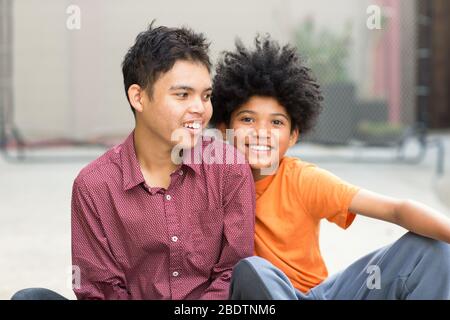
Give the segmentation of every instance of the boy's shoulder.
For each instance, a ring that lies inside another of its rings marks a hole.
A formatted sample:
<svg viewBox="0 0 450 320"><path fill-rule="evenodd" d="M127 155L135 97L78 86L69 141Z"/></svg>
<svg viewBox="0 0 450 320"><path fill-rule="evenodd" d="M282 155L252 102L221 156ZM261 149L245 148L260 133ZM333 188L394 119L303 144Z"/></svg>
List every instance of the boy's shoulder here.
<svg viewBox="0 0 450 320"><path fill-rule="evenodd" d="M96 159L92 161L82 168L75 179L75 184L80 183L82 180L84 184L91 185L97 181L99 181L98 177L105 177L114 175L114 172L118 172L120 165L119 166L120 158L120 151L122 147L122 143L109 149Z"/></svg>
<svg viewBox="0 0 450 320"><path fill-rule="evenodd" d="M283 157L280 167L280 178L289 189L298 189L301 187L303 192L311 186L311 184L315 184L322 180L321 178L323 175L324 170L323 170L313 163L305 161L299 158L291 157Z"/></svg>
<svg viewBox="0 0 450 320"><path fill-rule="evenodd" d="M287 186L301 188L302 193L310 189L319 190L324 191L324 190L338 186L353 186L328 170L324 169L313 163L307 162L297 158L286 157L282 161L286 161L284 165L285 169L283 171L284 178L288 180Z"/></svg>

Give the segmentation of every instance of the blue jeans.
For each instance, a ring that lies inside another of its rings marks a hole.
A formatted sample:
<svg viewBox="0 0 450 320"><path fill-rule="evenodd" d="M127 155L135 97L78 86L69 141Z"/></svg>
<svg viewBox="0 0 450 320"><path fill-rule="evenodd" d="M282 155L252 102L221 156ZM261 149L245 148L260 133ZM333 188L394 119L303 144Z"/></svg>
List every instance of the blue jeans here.
<svg viewBox="0 0 450 320"><path fill-rule="evenodd" d="M326 299L349 300L376 299L450 299L450 244L434 240L409 232L394 243L371 253L360 259L341 272L330 277L305 294L294 288L290 281L284 273L265 259L258 257L251 257L242 260L234 267L230 290L230 299L237 300L305 300ZM378 271L379 279L374 278L377 269Z"/></svg>
<svg viewBox="0 0 450 320"><path fill-rule="evenodd" d="M28 288L19 291L12 296L11 300L68 300L68 299L51 290L43 288Z"/></svg>

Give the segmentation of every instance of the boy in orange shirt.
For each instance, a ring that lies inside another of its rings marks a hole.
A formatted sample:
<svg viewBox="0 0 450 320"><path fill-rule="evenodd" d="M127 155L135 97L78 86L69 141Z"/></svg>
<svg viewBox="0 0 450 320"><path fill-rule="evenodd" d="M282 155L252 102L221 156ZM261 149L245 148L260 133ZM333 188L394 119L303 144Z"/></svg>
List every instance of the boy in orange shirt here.
<svg viewBox="0 0 450 320"><path fill-rule="evenodd" d="M308 68L303 65L294 48L289 46L281 47L268 37L256 39L256 49L251 51L238 42L236 52L227 52L217 66L213 87L213 122L246 157L252 169L256 190L255 256L240 261L234 269L230 293L230 299L450 299L450 219L419 203L395 199L368 191L348 183L328 172L302 160L285 156L287 149L296 143L300 133L304 134L312 125L319 112L322 98L319 86ZM329 278L319 247L319 228L321 219L326 219L345 229L353 222L355 213L397 224L410 231L397 241L360 259L341 272ZM371 272L380 277L367 281Z"/></svg>

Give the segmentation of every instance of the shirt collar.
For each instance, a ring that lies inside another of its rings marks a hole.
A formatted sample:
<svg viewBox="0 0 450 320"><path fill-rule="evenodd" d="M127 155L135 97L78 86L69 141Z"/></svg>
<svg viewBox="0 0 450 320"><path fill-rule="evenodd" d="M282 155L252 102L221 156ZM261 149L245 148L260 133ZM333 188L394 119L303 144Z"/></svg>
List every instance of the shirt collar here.
<svg viewBox="0 0 450 320"><path fill-rule="evenodd" d="M137 159L134 141L134 129L123 143L120 152L121 164L123 175L123 189L126 190L132 189L134 187L145 182L139 163ZM182 165L190 168L197 174L201 174L201 160L198 164L197 161L192 161L189 159L199 159L194 156L200 154L202 149L195 148L184 150L182 160ZM202 139L199 139L198 143L202 143ZM190 154L190 157L187 157L187 154Z"/></svg>
<svg viewBox="0 0 450 320"><path fill-rule="evenodd" d="M123 189L128 190L144 182L145 182L144 178L141 171L139 163L137 159L136 154L134 142L134 129L124 142L120 151L121 155L121 164L123 176Z"/></svg>
<svg viewBox="0 0 450 320"><path fill-rule="evenodd" d="M201 166L203 159L201 158L202 154L202 148L200 148L200 146L203 142L202 143L202 139L199 139L196 146L190 149L184 149L183 152L182 161L182 165L190 168L197 174L201 174Z"/></svg>

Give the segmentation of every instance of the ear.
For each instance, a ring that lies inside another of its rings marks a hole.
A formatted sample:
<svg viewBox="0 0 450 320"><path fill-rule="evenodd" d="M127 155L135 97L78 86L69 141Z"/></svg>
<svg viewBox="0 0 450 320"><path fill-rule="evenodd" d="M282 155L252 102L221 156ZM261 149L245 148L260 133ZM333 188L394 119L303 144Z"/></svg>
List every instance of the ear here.
<svg viewBox="0 0 450 320"><path fill-rule="evenodd" d="M127 92L129 100L131 105L136 111L140 113L143 112L143 105L142 101L143 95L145 93L139 85L135 84L134 84L129 87Z"/></svg>
<svg viewBox="0 0 450 320"><path fill-rule="evenodd" d="M289 147L290 147L294 146L297 142L299 137L299 129L297 128L295 129L294 129L290 135L289 142Z"/></svg>

